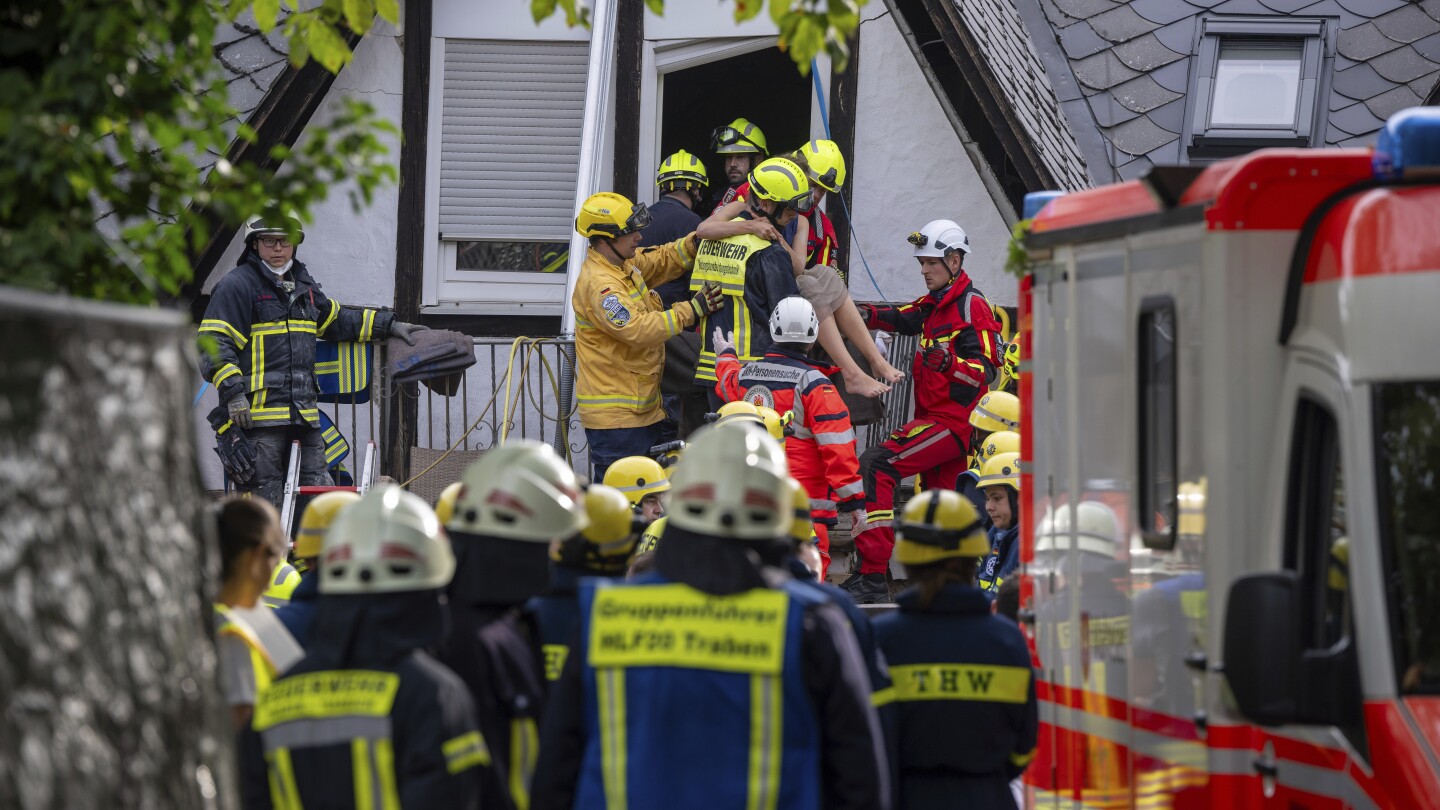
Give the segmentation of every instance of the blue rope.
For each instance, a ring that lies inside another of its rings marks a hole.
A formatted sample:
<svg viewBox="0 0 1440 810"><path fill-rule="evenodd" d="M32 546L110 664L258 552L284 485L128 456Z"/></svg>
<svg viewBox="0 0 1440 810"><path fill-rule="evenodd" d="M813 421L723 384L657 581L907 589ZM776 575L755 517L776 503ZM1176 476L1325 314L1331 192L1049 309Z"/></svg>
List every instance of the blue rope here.
<svg viewBox="0 0 1440 810"><path fill-rule="evenodd" d="M860 258L865 271L876 291L886 303L890 303L889 296L885 296L878 282L873 275L864 256L860 241L854 227L854 219L849 209L843 194L835 194L844 210L850 233L854 241L856 251ZM817 98L822 116L822 123L827 139L833 140L828 120L828 110L824 92L818 73L818 63L817 59L812 59L811 72Z"/></svg>
<svg viewBox="0 0 1440 810"><path fill-rule="evenodd" d="M192 403L192 407L198 405L204 393L210 385L208 381L203 383L197 392Z"/></svg>

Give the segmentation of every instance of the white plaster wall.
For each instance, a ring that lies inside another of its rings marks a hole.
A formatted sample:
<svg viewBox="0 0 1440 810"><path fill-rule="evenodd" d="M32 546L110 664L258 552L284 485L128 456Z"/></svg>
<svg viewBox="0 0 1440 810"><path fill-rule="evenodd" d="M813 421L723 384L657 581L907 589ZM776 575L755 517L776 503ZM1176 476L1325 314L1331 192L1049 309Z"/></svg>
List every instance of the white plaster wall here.
<svg viewBox="0 0 1440 810"><path fill-rule="evenodd" d="M850 279L855 300L909 301L926 292L906 237L932 219L953 219L967 231L973 251L965 263L968 272L993 304L1015 305L1018 297L1018 282L1002 270L1010 232L887 10L872 2L861 28L855 154L852 176L856 240L852 240ZM861 264L856 239L879 286L878 292Z"/></svg>

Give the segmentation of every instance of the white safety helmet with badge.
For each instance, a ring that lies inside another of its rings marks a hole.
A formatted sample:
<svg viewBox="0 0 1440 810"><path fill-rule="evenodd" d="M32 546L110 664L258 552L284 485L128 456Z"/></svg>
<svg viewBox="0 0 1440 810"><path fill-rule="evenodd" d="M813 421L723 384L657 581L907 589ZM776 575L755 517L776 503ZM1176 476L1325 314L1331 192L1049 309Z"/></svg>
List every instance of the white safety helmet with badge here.
<svg viewBox="0 0 1440 810"><path fill-rule="evenodd" d="M455 511L448 528L482 536L545 543L575 534L588 525L578 478L570 467L547 445L536 440L512 440L488 451L465 471L462 480L464 486L457 500Z"/></svg>
<svg viewBox="0 0 1440 810"><path fill-rule="evenodd" d="M456 565L455 556L437 517L424 500L395 486L386 485L375 489L344 509L331 525L325 539L319 586L321 594L361 594L423 591L443 588L451 581Z"/></svg>
<svg viewBox="0 0 1440 810"><path fill-rule="evenodd" d="M696 432L683 460L673 476L669 520L672 526L707 536L740 540L776 540L787 534L793 522L792 483L784 450L762 429L754 429L743 423L705 427Z"/></svg>
<svg viewBox="0 0 1440 810"><path fill-rule="evenodd" d="M917 258L931 257L942 258L955 251L967 254L972 250L966 233L956 222L949 220L935 220L928 223L919 231L910 234L907 240L913 247L913 256Z"/></svg>
<svg viewBox="0 0 1440 810"><path fill-rule="evenodd" d="M771 314L769 324L770 335L774 343L790 343L812 345L818 337L819 322L815 309L809 301L799 296L788 296L778 303Z"/></svg>

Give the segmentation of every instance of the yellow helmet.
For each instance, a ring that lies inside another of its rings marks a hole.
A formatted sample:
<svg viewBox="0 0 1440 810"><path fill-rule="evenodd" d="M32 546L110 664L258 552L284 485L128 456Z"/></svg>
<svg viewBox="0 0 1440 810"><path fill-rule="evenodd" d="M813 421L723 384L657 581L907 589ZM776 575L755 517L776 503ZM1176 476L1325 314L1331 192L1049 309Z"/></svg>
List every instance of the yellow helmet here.
<svg viewBox="0 0 1440 810"><path fill-rule="evenodd" d="M799 481L792 478L794 514L790 532L791 538L798 544L808 543L815 539L816 535L811 517L810 500L808 494Z"/></svg>
<svg viewBox="0 0 1440 810"><path fill-rule="evenodd" d="M821 139L812 141L803 146L800 151L809 166L808 176L813 183L830 192L838 192L846 179L846 166L844 158L838 146L833 141Z"/></svg>
<svg viewBox="0 0 1440 810"><path fill-rule="evenodd" d="M708 177L704 164L695 156L682 149L664 159L658 167L656 184L663 192L678 189L701 188L708 186Z"/></svg>
<svg viewBox="0 0 1440 810"><path fill-rule="evenodd" d="M744 400L725 403L716 411L717 417L715 424L725 424L736 421L753 421L763 424L763 419L757 406Z"/></svg>
<svg viewBox="0 0 1440 810"><path fill-rule="evenodd" d="M997 455L1003 453L1019 453L1021 440L1019 434L1012 431L998 431L988 435L977 451L977 457L983 467L985 462Z"/></svg>
<svg viewBox="0 0 1440 810"><path fill-rule="evenodd" d="M793 161L780 157L764 160L752 170L748 178L751 191L756 198L777 202L783 207L793 208L801 213L808 213L814 204L810 183L804 171Z"/></svg>
<svg viewBox="0 0 1440 810"><path fill-rule="evenodd" d="M712 134L712 150L717 154L768 154L767 141L761 129L744 118L737 118L728 125L714 130Z"/></svg>
<svg viewBox="0 0 1440 810"><path fill-rule="evenodd" d="M623 494L632 505L638 506L647 495L667 492L671 487L669 478L657 461L644 456L629 456L621 459L612 464L607 470L603 480L605 486L614 488Z"/></svg>
<svg viewBox="0 0 1440 810"><path fill-rule="evenodd" d="M1006 431L1013 431L1018 428L1020 417L1020 403L1015 395L1001 391L990 391L983 395L972 411L969 420L972 426L989 432Z"/></svg>
<svg viewBox="0 0 1440 810"><path fill-rule="evenodd" d="M664 532L668 519L667 517L662 516L649 524L645 529L641 538L634 552L636 556L655 550Z"/></svg>
<svg viewBox="0 0 1440 810"><path fill-rule="evenodd" d="M904 565L925 565L952 558L981 557L990 552L990 546L975 508L967 498L949 490L931 490L912 498L905 506L897 533L896 559Z"/></svg>
<svg viewBox="0 0 1440 810"><path fill-rule="evenodd" d="M1005 372L1013 379L1018 381L1020 377L1019 365L1021 360L1021 352L1020 339L1017 335L1012 341L1005 346L1003 357L1003 364Z"/></svg>
<svg viewBox="0 0 1440 810"><path fill-rule="evenodd" d="M584 542L584 556L587 567L605 570L618 570L623 568L638 540L634 525L634 513L626 496L615 488L601 484L593 484L587 488L584 497L584 506L590 524L579 533Z"/></svg>
<svg viewBox="0 0 1440 810"><path fill-rule="evenodd" d="M453 516L456 503L463 486L463 482L457 481L444 488L435 505L435 512L442 525L448 525Z"/></svg>
<svg viewBox="0 0 1440 810"><path fill-rule="evenodd" d="M301 581L301 575L295 567L286 561L282 560L273 571L270 580L270 584L261 596L262 603L270 607L278 607L289 602L295 589Z"/></svg>
<svg viewBox="0 0 1440 810"><path fill-rule="evenodd" d="M785 440L785 428L789 421L772 408L756 405L757 409L764 425L771 437L783 445Z"/></svg>
<svg viewBox="0 0 1440 810"><path fill-rule="evenodd" d="M651 216L643 203L633 203L622 195L612 192L601 192L592 195L583 203L576 219L576 230L581 236L615 238L639 231L650 223Z"/></svg>
<svg viewBox="0 0 1440 810"><path fill-rule="evenodd" d="M1020 476L1022 472L1022 466L1018 452L1007 452L998 454L988 459L982 466L978 486L982 489L992 486L1007 486L1019 492L1020 488Z"/></svg>
<svg viewBox="0 0 1440 810"><path fill-rule="evenodd" d="M294 557L302 559L316 558L320 555L324 537L328 529L343 508L360 500L359 493L346 490L338 490L322 493L310 500L302 515L294 547Z"/></svg>

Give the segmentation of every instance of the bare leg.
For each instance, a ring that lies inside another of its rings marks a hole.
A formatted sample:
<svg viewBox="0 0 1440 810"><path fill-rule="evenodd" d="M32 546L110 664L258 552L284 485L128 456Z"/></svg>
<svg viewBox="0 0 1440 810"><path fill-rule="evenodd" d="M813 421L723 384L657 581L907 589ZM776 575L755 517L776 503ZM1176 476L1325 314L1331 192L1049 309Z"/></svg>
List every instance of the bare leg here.
<svg viewBox="0 0 1440 810"><path fill-rule="evenodd" d="M874 377L880 381L889 384L894 384L904 379L905 374L889 364L880 352L851 298L847 295L844 301L837 307L834 317L839 330L858 348L870 365Z"/></svg>
<svg viewBox="0 0 1440 810"><path fill-rule="evenodd" d="M879 382L863 371L850 355L833 316L826 318L820 322L819 342L840 369L848 391L854 394L870 397L877 397L889 390L889 386Z"/></svg>

